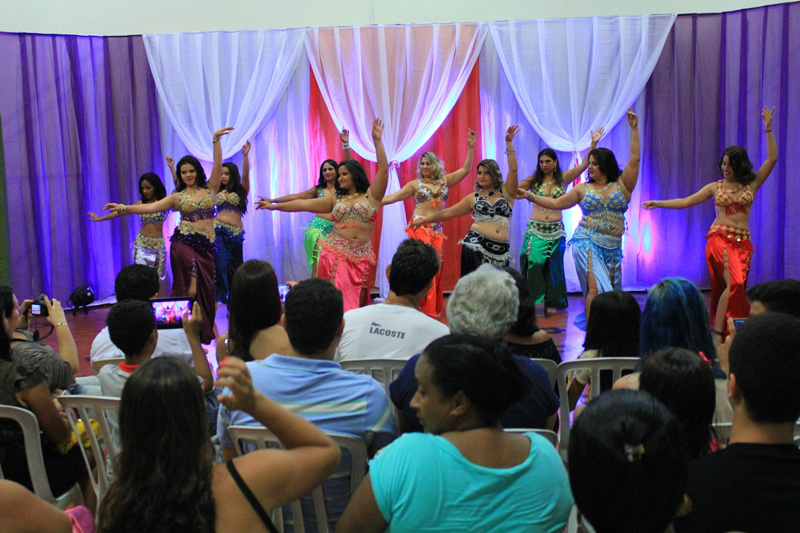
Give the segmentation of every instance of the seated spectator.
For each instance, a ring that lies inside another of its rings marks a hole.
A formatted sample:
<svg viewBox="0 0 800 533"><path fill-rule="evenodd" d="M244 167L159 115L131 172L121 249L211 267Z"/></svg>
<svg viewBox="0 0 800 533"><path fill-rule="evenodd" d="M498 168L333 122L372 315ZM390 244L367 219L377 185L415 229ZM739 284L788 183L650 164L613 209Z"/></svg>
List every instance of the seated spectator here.
<svg viewBox="0 0 800 533"><path fill-rule="evenodd" d="M447 312L451 332L475 335L499 343L506 337L510 328L516 321L519 304L518 290L513 278L505 272L490 265L484 265L460 279L447 304ZM537 428L554 429L559 402L547 373L542 366L524 356L513 356L514 360L531 385L518 401L512 403L501 417L500 422L503 428ZM391 400L401 413L397 423L402 433L409 431L423 431L422 426L410 402L417 390L417 382L414 371L419 355L415 355L408 361L397 378L390 386Z"/></svg>
<svg viewBox="0 0 800 533"><path fill-rule="evenodd" d="M716 349L711 336L711 324L708 309L701 293L695 284L683 278L672 277L663 279L649 290L642 315L642 326L640 356L640 365L644 363L650 355L663 348L674 347L687 349L696 354L710 365L715 379L716 397L714 422L726 422L732 419L732 410L728 402L726 376L717 360ZM624 388L639 389L639 372L623 377L614 384L615 389Z"/></svg>
<svg viewBox="0 0 800 533"><path fill-rule="evenodd" d="M581 531L592 531L598 533L664 533L672 531L671 524L677 513L685 513L688 505L683 505L687 471L687 460L685 448L676 445L681 437L679 426L675 418L662 404L646 393L627 390L609 392L601 395L591 402L572 427L568 453L570 484L576 507L570 521L580 521Z"/></svg>
<svg viewBox="0 0 800 533"><path fill-rule="evenodd" d="M779 312L789 314L796 318L800 318L800 281L792 279L784 279L761 283L752 287L747 290L747 296L751 303L751 307L750 312L751 316L767 312Z"/></svg>
<svg viewBox="0 0 800 533"><path fill-rule="evenodd" d="M343 302L341 292L328 281L320 278L313 278L300 282L290 289L286 299L284 321L290 344L288 355L273 354L261 361L253 361L247 363L255 388L279 404L290 406L293 412L311 422L324 431L352 437L365 442L370 456L394 439L397 433L391 406L382 385L371 377L342 370L333 358L342 330ZM229 410L221 406L217 431L222 447L223 457L229 459L236 456L235 445L227 431L229 425L260 425L259 421L246 412ZM345 476L325 483L326 506L332 529L351 497L349 478ZM304 507L305 531L316 531L315 517L310 501ZM342 470L349 470L351 458L347 457L342 460Z"/></svg>
<svg viewBox="0 0 800 533"><path fill-rule="evenodd" d="M640 389L649 393L664 404L673 414L679 422L689 458L693 459L709 453L712 439L711 425L715 408L716 396L714 379L709 365L689 350L681 348L665 348L651 355L642 366L640 378Z"/></svg>
<svg viewBox="0 0 800 533"><path fill-rule="evenodd" d="M122 394L119 416L122 445L115 469L119 474L104 496L97 515L98 533L134 533L164 531L215 532L219 533L275 530L268 516L272 510L303 496L328 477L338 464L340 455L339 449L332 440L312 424L283 408L254 389L249 372L243 361L236 358L226 358L219 370L218 386L228 388L219 399L230 410L244 410L276 435L286 449L259 450L221 465L212 465L213 450L207 431L204 403L196 375L185 363L169 357L148 360L127 380Z"/></svg>
<svg viewBox="0 0 800 533"><path fill-rule="evenodd" d="M160 281L156 270L144 265L135 264L124 267L115 278L115 294L117 302L130 299L148 302L152 298L158 297ZM192 350L183 331L179 329L167 329L160 332L152 357L156 358L166 355L175 357L189 364L193 362ZM92 363L106 359L116 359L125 357L123 353L111 340L107 327L99 332L93 341L90 353L90 359Z"/></svg>
<svg viewBox="0 0 800 533"><path fill-rule="evenodd" d="M800 351L800 320L784 313L768 312L749 318L736 333L730 351L729 397L734 411L730 440L727 448L690 462L687 491L692 501L692 511L687 517L676 522L676 531L709 532L745 531L753 533L793 530L800 522L800 450L793 440L793 430L800 414Z"/></svg>
<svg viewBox="0 0 800 533"><path fill-rule="evenodd" d="M394 255L391 264L386 270L390 291L388 296L382 303L350 310L344 315L345 327L336 355L337 362L372 358L406 360L412 356L421 353L422 349L434 340L449 333L447 326L419 311L419 304L428 292L439 269L440 261L435 248L418 240L408 239L401 243Z"/></svg>
<svg viewBox="0 0 800 533"><path fill-rule="evenodd" d="M289 342L285 329L280 325L281 313L281 305L277 277L272 267L268 262L254 259L245 262L236 271L231 282L229 306L229 333L221 335L217 341L217 357L220 362L228 355L239 357L245 361L262 360L274 353L287 355L289 348Z"/></svg>
<svg viewBox="0 0 800 533"><path fill-rule="evenodd" d="M623 291L615 290L598 294L592 301L587 325L583 351L577 359L588 359L600 357L638 357L640 349L640 331L641 311L639 305L631 294ZM571 411L575 408L591 379L591 371L584 370L574 373L568 385L568 395ZM597 385L603 390L608 390L613 386L611 376L605 376L601 374L601 383Z"/></svg>
<svg viewBox="0 0 800 533"><path fill-rule="evenodd" d="M511 327L506 337L507 342L513 354L534 358L549 359L560 365L562 361L558 349L549 334L537 326L535 312L535 302L529 288L527 280L516 269L504 266L503 270L512 276L518 289L519 303L517 320Z"/></svg>
<svg viewBox="0 0 800 533"><path fill-rule="evenodd" d="M403 435L370 463L370 471L340 520L337 533L444 531L476 531L487 532L532 531L560 532L566 523L572 501L563 464L555 448L544 438L534 433L518 434L505 432L500 425L500 416L522 396L529 384L504 344L470 335L449 335L430 343L417 362L415 371L419 386L412 402L426 432Z"/></svg>
<svg viewBox="0 0 800 533"><path fill-rule="evenodd" d="M65 512L38 497L34 493L18 484L5 480L0 480L0 530L4 533L90 533L94 531L94 521L91 514L85 506L74 507Z"/></svg>
<svg viewBox="0 0 800 533"><path fill-rule="evenodd" d="M58 352L40 340L28 329L32 300L26 300L20 305L10 286L0 286L0 304L5 325L5 332L10 342L12 360L19 362L27 362L43 374L47 387L51 393L57 394L64 390L77 393L81 390L76 384L74 374L79 368L78 351L60 302L56 299L51 300L45 296L47 315L46 319L53 327L58 340Z"/></svg>

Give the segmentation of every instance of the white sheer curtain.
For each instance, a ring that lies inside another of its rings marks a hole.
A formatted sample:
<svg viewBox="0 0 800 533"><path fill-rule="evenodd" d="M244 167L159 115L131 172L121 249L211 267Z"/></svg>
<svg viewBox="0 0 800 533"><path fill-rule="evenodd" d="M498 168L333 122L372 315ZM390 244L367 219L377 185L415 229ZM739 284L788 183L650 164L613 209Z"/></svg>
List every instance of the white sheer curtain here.
<svg viewBox="0 0 800 533"><path fill-rule="evenodd" d="M414 154L442 123L458 98L478 57L487 32L485 25L472 23L408 26L313 29L309 32L307 44L308 54L319 88L338 129L349 128L351 146L361 156L372 161L376 160L371 138L371 125L374 117L381 117L385 124L383 138L389 161L402 161ZM388 294L388 283L383 274L404 234L406 223L402 202L383 207L383 220L377 270L379 286L383 295ZM399 181L395 169L390 167L387 194L399 190Z"/></svg>
<svg viewBox="0 0 800 533"><path fill-rule="evenodd" d="M237 128L222 140L223 157L229 157L240 149L241 145L261 130L274 112L299 64L305 64L304 45L306 29L187 33L143 36L150 67L164 112L181 141L192 154L206 161L212 160L212 133L223 125Z"/></svg>

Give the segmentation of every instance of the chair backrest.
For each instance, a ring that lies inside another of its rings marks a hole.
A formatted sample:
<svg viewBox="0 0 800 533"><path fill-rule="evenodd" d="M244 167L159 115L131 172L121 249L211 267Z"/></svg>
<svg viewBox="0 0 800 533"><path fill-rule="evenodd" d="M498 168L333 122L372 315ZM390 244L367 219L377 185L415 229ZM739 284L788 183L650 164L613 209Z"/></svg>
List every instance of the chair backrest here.
<svg viewBox="0 0 800 533"><path fill-rule="evenodd" d="M329 433L325 433L341 448L349 452L351 459L350 471L344 474L334 473L329 479L347 474L350 479L350 495L354 494L366 474L367 456L366 444L360 440L352 437ZM249 450L246 443L254 442L258 449L277 448L283 447L275 435L263 426L231 426L227 429L239 455L245 455ZM330 533L328 516L322 486L317 486L311 493L318 531L320 533ZM300 501L296 500L290 504L295 533L306 533ZM284 517L282 508L276 508L272 513L272 520L279 531L283 531Z"/></svg>
<svg viewBox="0 0 800 533"><path fill-rule="evenodd" d="M69 420L73 430L78 434L76 423L78 419L83 422L85 433L91 445L88 449L81 445L80 446L97 499L98 510L103 495L113 480L111 466L119 451L117 444L112 433L112 428L118 427L117 417L119 410L120 399L116 398L97 396L71 395L63 395L58 399L70 415ZM91 420L96 420L99 426L99 438L92 429ZM77 419L71 410L75 410L77 414ZM92 465L96 465L96 471L92 470Z"/></svg>
<svg viewBox="0 0 800 533"><path fill-rule="evenodd" d="M32 412L22 408L12 406L0 405L0 419L12 420L19 424L22 429L28 467L34 492L37 496L61 509L65 509L72 505L83 505L83 500L81 490L77 483L62 495L53 495L46 473L42 452L40 432L38 421Z"/></svg>
<svg viewBox="0 0 800 533"><path fill-rule="evenodd" d="M727 446L731 435L732 422L716 422L712 424L713 431L718 443L722 447Z"/></svg>
<svg viewBox="0 0 800 533"><path fill-rule="evenodd" d="M531 360L537 363L543 367L547 372L552 384L555 388L557 376L557 370L558 366L556 362L550 359L536 358L531 358Z"/></svg>
<svg viewBox="0 0 800 533"><path fill-rule="evenodd" d="M123 358L108 358L106 359L102 359L91 362L91 366L94 374L97 375L102 367L109 364L118 365L126 360Z"/></svg>
<svg viewBox="0 0 800 533"><path fill-rule="evenodd" d="M505 431L511 433L535 433L544 437L556 448L558 448L558 435L554 431L545 429L527 428L505 428Z"/></svg>
<svg viewBox="0 0 800 533"><path fill-rule="evenodd" d="M340 361L341 367L345 370L357 373L370 375L375 379L383 384L388 397L389 395L389 386L397 377L407 362L403 360L381 359L359 359L361 360Z"/></svg>
<svg viewBox="0 0 800 533"><path fill-rule="evenodd" d="M624 371L633 371L639 363L639 358L625 358L602 357L582 360L582 359L562 363L558 365L557 380L560 404L560 432L559 447L562 457L566 458L569 442L569 436L571 423L568 393L569 378L574 371L587 370L591 371L590 383L593 384L590 397L594 398L602 392L599 387L601 371L611 371L613 375L613 382L619 379Z"/></svg>

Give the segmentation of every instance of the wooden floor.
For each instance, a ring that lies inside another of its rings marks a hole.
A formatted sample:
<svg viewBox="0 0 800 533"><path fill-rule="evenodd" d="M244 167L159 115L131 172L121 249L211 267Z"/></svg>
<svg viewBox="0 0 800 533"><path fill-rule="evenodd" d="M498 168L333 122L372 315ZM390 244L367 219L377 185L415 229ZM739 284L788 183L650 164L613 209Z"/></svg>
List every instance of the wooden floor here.
<svg viewBox="0 0 800 533"><path fill-rule="evenodd" d="M578 294L568 296L569 307L566 311L547 318L543 318L541 309L537 309L539 326L549 333L554 340L560 351L564 361L573 360L581 353L585 334L573 324L574 319L583 309L583 298ZM95 337L105 326L105 321L110 305L90 308L87 315L80 313L74 317L71 313L67 313L67 319L76 342L79 352L81 364L78 376L91 375L89 360L89 355L92 342ZM216 325L220 334L228 330L227 307L220 303L216 319ZM633 293L643 308L646 293ZM54 335L44 341L57 349L56 337ZM46 323L40 319L41 334L44 335L49 329ZM209 348L209 355L213 356L216 347L212 344ZM446 315L441 321L447 323ZM209 357L210 361L215 358Z"/></svg>

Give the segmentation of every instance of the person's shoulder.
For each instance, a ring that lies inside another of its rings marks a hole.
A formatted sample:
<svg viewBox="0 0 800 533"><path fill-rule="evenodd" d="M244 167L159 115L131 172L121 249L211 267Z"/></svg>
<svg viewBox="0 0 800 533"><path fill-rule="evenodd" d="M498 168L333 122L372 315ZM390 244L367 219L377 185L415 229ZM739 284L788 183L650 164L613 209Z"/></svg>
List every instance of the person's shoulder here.
<svg viewBox="0 0 800 533"><path fill-rule="evenodd" d="M92 343L90 351L90 362L100 361L106 359L119 358L123 357L123 353L112 342L108 331L108 327L105 327L97 334Z"/></svg>
<svg viewBox="0 0 800 533"><path fill-rule="evenodd" d="M524 374L530 378L535 378L538 380L545 380L549 385L550 381L549 375L542 365L524 356L518 355L513 355L513 358Z"/></svg>

